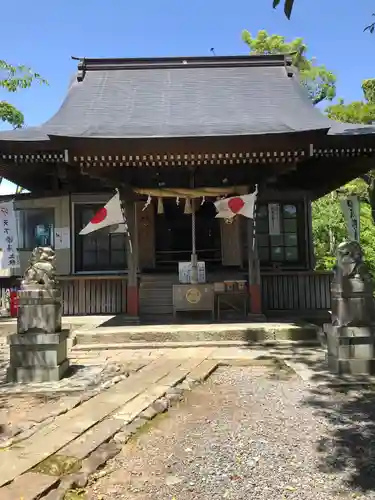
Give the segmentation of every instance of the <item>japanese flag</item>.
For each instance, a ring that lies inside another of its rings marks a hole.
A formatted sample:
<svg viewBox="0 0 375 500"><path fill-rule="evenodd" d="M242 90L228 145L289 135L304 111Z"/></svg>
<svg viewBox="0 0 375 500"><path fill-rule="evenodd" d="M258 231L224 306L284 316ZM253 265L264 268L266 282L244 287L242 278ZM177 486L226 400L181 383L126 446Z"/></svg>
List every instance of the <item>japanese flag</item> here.
<svg viewBox="0 0 375 500"><path fill-rule="evenodd" d="M85 227L80 231L79 235L84 235L103 228L109 226L119 224L124 224L125 221L121 206L119 192L117 192L108 202L104 207L99 210Z"/></svg>
<svg viewBox="0 0 375 500"><path fill-rule="evenodd" d="M224 219L232 218L236 215L239 214L249 218L254 218L254 208L256 199L257 191L254 192L254 193L241 196L237 196L229 198L222 199L214 203L217 212L216 218L226 218Z"/></svg>

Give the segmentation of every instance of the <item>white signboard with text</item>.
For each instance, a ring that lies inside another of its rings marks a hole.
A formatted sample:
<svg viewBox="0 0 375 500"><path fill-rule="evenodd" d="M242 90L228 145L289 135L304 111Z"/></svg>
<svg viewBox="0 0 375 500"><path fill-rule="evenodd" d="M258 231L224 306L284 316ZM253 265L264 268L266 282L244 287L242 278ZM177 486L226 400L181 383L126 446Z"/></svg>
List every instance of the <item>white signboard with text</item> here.
<svg viewBox="0 0 375 500"><path fill-rule="evenodd" d="M269 227L269 235L273 236L280 235L281 231L280 210L280 204L276 203L269 203L268 205Z"/></svg>
<svg viewBox="0 0 375 500"><path fill-rule="evenodd" d="M347 227L348 235L349 239L354 240L359 242L360 234L360 205L359 198L355 196L351 196L344 199L340 200L341 206L343 212Z"/></svg>
<svg viewBox="0 0 375 500"><path fill-rule="evenodd" d="M1 268L5 269L10 268L18 267L19 265L18 241L17 224L13 201L0 203L0 248L2 249Z"/></svg>
<svg viewBox="0 0 375 500"><path fill-rule="evenodd" d="M70 228L68 227L64 227L62 228L55 228L54 240L55 244L55 248L56 250L65 249L69 249L70 247Z"/></svg>
<svg viewBox="0 0 375 500"><path fill-rule="evenodd" d="M191 262L178 262L179 280L180 284L189 284L191 281L191 276L192 266ZM206 277L205 262L201 261L197 263L198 279L198 283L206 283Z"/></svg>

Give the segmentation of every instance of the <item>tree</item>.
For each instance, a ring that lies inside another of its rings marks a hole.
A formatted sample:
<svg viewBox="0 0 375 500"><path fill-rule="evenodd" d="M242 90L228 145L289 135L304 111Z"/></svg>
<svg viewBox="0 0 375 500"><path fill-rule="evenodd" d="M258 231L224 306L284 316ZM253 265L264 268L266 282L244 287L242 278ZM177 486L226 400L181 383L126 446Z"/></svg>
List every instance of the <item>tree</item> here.
<svg viewBox="0 0 375 500"><path fill-rule="evenodd" d="M339 193L333 192L313 202L312 207L312 225L316 264L316 268L322 270L328 270L332 269L335 262L337 245L347 237L347 231L340 204L340 198L350 194L359 194L361 202L360 219L360 238L366 261L372 276L375 277L375 227L373 223L371 207L366 194L367 187L364 181L357 179L346 185Z"/></svg>
<svg viewBox="0 0 375 500"><path fill-rule="evenodd" d="M336 91L336 78L332 72L328 70L322 65L316 65L313 58L308 59L306 54L308 49L302 38L296 38L288 43L283 36L274 34L270 35L264 30L258 31L257 36L253 38L249 31L245 30L242 33L242 39L248 46L250 50L250 54L291 54L293 64L297 67L300 73L301 82L306 88L313 103L316 104L324 100L331 100L335 97Z"/></svg>
<svg viewBox="0 0 375 500"><path fill-rule="evenodd" d="M29 88L35 82L42 84L47 84L46 80L42 78L39 74L34 72L28 67L21 65L14 66L0 59L0 87L9 92L15 92L19 90ZM24 117L21 111L17 110L14 106L5 101L0 101L0 120L8 123L15 128L19 128L23 126L24 122Z"/></svg>
<svg viewBox="0 0 375 500"><path fill-rule="evenodd" d="M294 0L284 0L284 12L287 18L290 19L293 10L294 4ZM364 31L369 31L370 33L374 33L375 29L375 22L373 22L364 28ZM273 8L277 8L280 4L280 0L272 0L272 2ZM373 13L372 16L375 16L375 13Z"/></svg>
<svg viewBox="0 0 375 500"><path fill-rule="evenodd" d="M364 100L360 101L355 101L346 105L343 99L340 99L338 103L327 107L326 110L329 118L342 122L364 124L371 124L375 122L375 79L363 80L362 87L364 95Z"/></svg>
<svg viewBox="0 0 375 500"><path fill-rule="evenodd" d="M343 99L339 100L338 104L328 106L326 110L328 117L334 120L347 123L370 124L375 123L375 79L363 80L362 87L364 95L364 100L360 101L355 101L346 105ZM367 202L371 205L373 220L375 223L375 170L372 170L360 178L367 184Z"/></svg>
<svg viewBox="0 0 375 500"><path fill-rule="evenodd" d="M361 242L370 271L375 278L375 171L374 170L348 183L340 189L339 193L331 193L315 201L312 206L313 224L313 234L315 246L317 269L330 269L334 262L336 245L346 237L346 230L343 217L339 202L339 196L357 195L361 201L361 215L360 220ZM362 86L364 97L364 101L356 101L346 105L342 99L336 104L330 106L325 110L330 118L338 121L350 123L370 124L375 122L375 79L364 80Z"/></svg>

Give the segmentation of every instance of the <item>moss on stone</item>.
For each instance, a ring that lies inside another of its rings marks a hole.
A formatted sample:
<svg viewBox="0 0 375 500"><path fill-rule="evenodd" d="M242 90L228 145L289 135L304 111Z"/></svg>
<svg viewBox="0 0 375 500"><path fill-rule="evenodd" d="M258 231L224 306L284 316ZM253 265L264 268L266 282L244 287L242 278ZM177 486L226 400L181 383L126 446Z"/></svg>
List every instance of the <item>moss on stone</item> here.
<svg viewBox="0 0 375 500"><path fill-rule="evenodd" d="M33 472L37 472L53 476L63 476L68 474L77 472L81 469L82 461L76 458L62 455L52 455L45 460L38 464L33 470Z"/></svg>
<svg viewBox="0 0 375 500"><path fill-rule="evenodd" d="M72 490L69 490L65 493L64 498L64 500L86 500L86 491L83 489L76 489Z"/></svg>

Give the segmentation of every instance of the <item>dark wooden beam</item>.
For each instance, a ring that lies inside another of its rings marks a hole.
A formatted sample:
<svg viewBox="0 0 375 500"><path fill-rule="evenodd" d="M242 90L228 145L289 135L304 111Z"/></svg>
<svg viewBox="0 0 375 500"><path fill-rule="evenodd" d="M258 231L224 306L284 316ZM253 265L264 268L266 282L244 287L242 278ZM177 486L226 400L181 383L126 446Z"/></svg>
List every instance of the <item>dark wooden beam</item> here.
<svg viewBox="0 0 375 500"><path fill-rule="evenodd" d="M308 149L310 145L320 140L326 131L296 133L237 136L205 137L147 138L130 138L114 139L92 138L78 138L55 136L49 136L55 148L62 150L68 149L70 156L105 155L132 155L192 153L211 153L231 151L277 151L294 150L304 148Z"/></svg>

